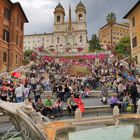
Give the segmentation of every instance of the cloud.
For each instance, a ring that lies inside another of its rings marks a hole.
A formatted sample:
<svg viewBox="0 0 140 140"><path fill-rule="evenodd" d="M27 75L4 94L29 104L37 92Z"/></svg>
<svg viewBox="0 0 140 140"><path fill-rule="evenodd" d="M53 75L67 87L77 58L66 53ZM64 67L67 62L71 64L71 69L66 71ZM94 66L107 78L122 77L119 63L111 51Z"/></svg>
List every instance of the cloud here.
<svg viewBox="0 0 140 140"><path fill-rule="evenodd" d="M100 28L106 24L106 17L109 12L113 12L116 13L118 23L123 21L123 17L137 1L138 0L82 0L82 1L85 5L87 9L87 19L88 35L89 39L93 33L98 33L99 28ZM25 25L25 34L41 33L48 32L53 32L53 25L54 19L53 14L55 6L58 4L59 0L16 0L12 0L12 2L16 2L19 1L21 4L29 20L29 23ZM81 0L72 0L71 1L73 20L75 20L75 8L78 3ZM70 0L61 0L61 2L66 11L67 16L66 19L68 19L68 12L69 2Z"/></svg>

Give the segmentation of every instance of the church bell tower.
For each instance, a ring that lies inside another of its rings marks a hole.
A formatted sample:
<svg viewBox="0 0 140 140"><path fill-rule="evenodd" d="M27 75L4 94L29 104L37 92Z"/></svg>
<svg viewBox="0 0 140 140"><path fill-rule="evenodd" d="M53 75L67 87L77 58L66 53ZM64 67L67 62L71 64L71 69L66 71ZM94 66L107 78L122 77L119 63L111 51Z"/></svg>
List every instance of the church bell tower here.
<svg viewBox="0 0 140 140"><path fill-rule="evenodd" d="M79 22L86 22L86 8L84 4L80 1L77 6L75 11L76 13L76 21Z"/></svg>
<svg viewBox="0 0 140 140"><path fill-rule="evenodd" d="M60 2L56 7L54 13L54 24L63 24L65 19L65 11L62 5L61 4Z"/></svg>

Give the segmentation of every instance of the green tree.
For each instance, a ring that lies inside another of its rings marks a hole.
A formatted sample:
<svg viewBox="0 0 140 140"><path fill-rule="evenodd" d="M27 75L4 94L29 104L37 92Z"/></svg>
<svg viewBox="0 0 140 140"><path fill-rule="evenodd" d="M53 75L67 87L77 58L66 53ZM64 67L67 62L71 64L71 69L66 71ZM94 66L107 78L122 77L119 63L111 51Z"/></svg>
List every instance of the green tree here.
<svg viewBox="0 0 140 140"><path fill-rule="evenodd" d="M101 48L100 47L100 43L99 39L96 34L93 34L91 40L89 42L89 51L92 52L96 50L100 50Z"/></svg>
<svg viewBox="0 0 140 140"><path fill-rule="evenodd" d="M127 37L123 37L117 45L115 49L117 53L122 55L125 56L129 56L131 53L131 47L130 38L128 35Z"/></svg>
<svg viewBox="0 0 140 140"><path fill-rule="evenodd" d="M24 53L24 57L26 58L31 56L31 54L35 51L33 50L25 50Z"/></svg>
<svg viewBox="0 0 140 140"><path fill-rule="evenodd" d="M111 45L111 49L113 45L113 39L112 34L113 30L113 26L116 22L117 18L116 19L116 14L112 12L111 13L107 13L109 14L107 15L106 20L108 24L110 27L111 39L110 37Z"/></svg>

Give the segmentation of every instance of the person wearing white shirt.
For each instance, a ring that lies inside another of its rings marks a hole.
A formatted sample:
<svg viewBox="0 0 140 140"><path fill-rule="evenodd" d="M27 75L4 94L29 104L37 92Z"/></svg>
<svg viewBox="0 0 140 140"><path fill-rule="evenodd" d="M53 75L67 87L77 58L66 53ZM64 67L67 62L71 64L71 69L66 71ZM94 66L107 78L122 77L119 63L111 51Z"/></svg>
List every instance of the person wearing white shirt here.
<svg viewBox="0 0 140 140"><path fill-rule="evenodd" d="M21 86L19 85L21 84L17 84L17 86L15 90L16 102L18 103L23 102L23 90Z"/></svg>
<svg viewBox="0 0 140 140"><path fill-rule="evenodd" d="M36 86L37 82L37 79L36 81L35 77L31 77L30 82L31 85L33 90L35 90L37 85Z"/></svg>
<svg viewBox="0 0 140 140"><path fill-rule="evenodd" d="M28 99L29 95L29 89L26 84L25 87L23 91L24 93L24 99Z"/></svg>

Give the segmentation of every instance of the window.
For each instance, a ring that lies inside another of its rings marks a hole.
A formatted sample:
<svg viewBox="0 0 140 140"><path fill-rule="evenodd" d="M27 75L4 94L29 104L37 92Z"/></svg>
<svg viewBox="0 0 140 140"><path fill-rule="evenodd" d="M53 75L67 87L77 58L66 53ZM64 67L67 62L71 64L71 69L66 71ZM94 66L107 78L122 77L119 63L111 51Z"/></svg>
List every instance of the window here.
<svg viewBox="0 0 140 140"><path fill-rule="evenodd" d="M4 29L3 32L3 40L7 42L9 42L9 32L8 31Z"/></svg>
<svg viewBox="0 0 140 140"><path fill-rule="evenodd" d="M138 63L138 56L135 56L135 61L137 65Z"/></svg>
<svg viewBox="0 0 140 140"><path fill-rule="evenodd" d="M17 15L17 27L19 24L19 15Z"/></svg>
<svg viewBox="0 0 140 140"><path fill-rule="evenodd" d="M18 35L16 35L16 45L18 45Z"/></svg>
<svg viewBox="0 0 140 140"><path fill-rule="evenodd" d="M132 44L133 48L137 46L137 37L133 37L135 38L132 38Z"/></svg>
<svg viewBox="0 0 140 140"><path fill-rule="evenodd" d="M60 42L60 38L58 36L57 41L58 44Z"/></svg>
<svg viewBox="0 0 140 140"><path fill-rule="evenodd" d="M79 14L79 20L81 21L83 17L82 14Z"/></svg>
<svg viewBox="0 0 140 140"><path fill-rule="evenodd" d="M6 8L4 8L4 17L8 20L10 20L10 10Z"/></svg>
<svg viewBox="0 0 140 140"><path fill-rule="evenodd" d="M133 17L132 20L132 25L134 28L135 24L135 17Z"/></svg>
<svg viewBox="0 0 140 140"><path fill-rule="evenodd" d="M22 30L23 30L24 25L22 21L20 24L21 31Z"/></svg>
<svg viewBox="0 0 140 140"><path fill-rule="evenodd" d="M113 44L115 47L117 43L115 42L113 42Z"/></svg>
<svg viewBox="0 0 140 140"><path fill-rule="evenodd" d="M80 34L80 44L82 41L82 36Z"/></svg>
<svg viewBox="0 0 140 140"><path fill-rule="evenodd" d="M60 22L60 18L61 20L60 16L57 16L57 22Z"/></svg>
<svg viewBox="0 0 140 140"><path fill-rule="evenodd" d="M16 54L16 65L18 62L18 58Z"/></svg>
<svg viewBox="0 0 140 140"><path fill-rule="evenodd" d="M7 62L7 53L5 52L3 52L3 62Z"/></svg>
<svg viewBox="0 0 140 140"><path fill-rule="evenodd" d="M22 36L20 36L20 48L22 48L23 41L22 40Z"/></svg>

